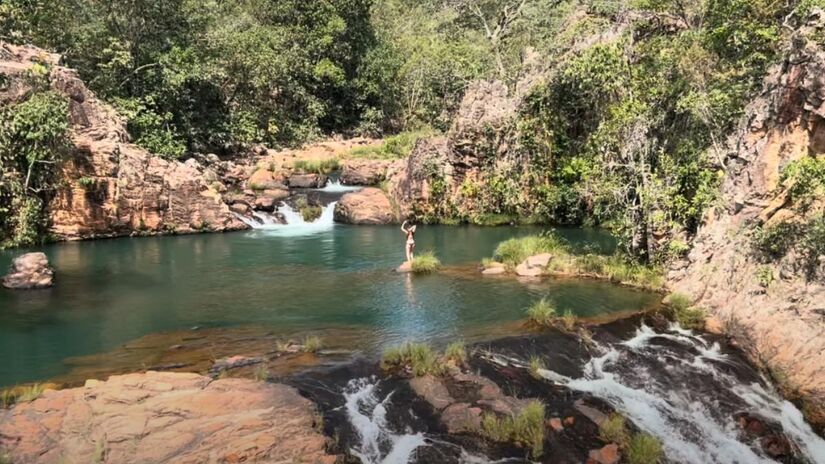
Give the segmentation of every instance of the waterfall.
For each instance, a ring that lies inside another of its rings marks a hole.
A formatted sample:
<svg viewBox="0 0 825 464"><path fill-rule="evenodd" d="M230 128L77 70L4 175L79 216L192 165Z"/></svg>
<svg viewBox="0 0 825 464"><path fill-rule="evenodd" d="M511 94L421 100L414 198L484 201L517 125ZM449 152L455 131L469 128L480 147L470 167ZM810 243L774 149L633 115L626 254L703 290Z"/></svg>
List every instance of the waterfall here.
<svg viewBox="0 0 825 464"><path fill-rule="evenodd" d="M376 391L377 383L375 379L362 378L350 380L344 392L346 410L349 421L357 431L360 439L359 445L350 451L365 464L401 464L409 462L417 448L426 444L423 434L396 434L389 430L386 419L386 405L391 401L392 393L388 394L383 400L379 400Z"/></svg>
<svg viewBox="0 0 825 464"><path fill-rule="evenodd" d="M283 236L294 236L307 235L331 230L334 226L334 209L337 202L333 202L323 207L322 213L319 218L311 222L305 222L300 213L287 204L279 208L278 212L283 215L286 224L281 224L271 215L266 213L258 212L253 213L254 218L251 218L235 214L239 219L254 229L265 231L269 234L275 234Z"/></svg>
<svg viewBox="0 0 825 464"><path fill-rule="evenodd" d="M315 189L322 192L335 193L340 193L356 191L363 189L363 186L353 186L345 185L341 183L340 179L330 179L326 186L320 189Z"/></svg>
<svg viewBox="0 0 825 464"><path fill-rule="evenodd" d="M587 392L607 401L644 431L658 437L671 460L688 463L757 463L774 461L740 440L738 427L732 416L737 412L749 412L782 426L784 434L811 463L825 462L825 440L818 436L803 419L802 414L794 405L757 382L745 384L730 373L734 366L717 343L711 343L689 331L674 326L664 333L657 333L643 324L632 339L603 349L603 354L590 360L585 366L583 377L574 379L543 368L539 373L545 378L578 391ZM524 361L495 356L493 361L527 367ZM667 340L664 344L653 343L656 339ZM667 344L682 346L675 348Z"/></svg>

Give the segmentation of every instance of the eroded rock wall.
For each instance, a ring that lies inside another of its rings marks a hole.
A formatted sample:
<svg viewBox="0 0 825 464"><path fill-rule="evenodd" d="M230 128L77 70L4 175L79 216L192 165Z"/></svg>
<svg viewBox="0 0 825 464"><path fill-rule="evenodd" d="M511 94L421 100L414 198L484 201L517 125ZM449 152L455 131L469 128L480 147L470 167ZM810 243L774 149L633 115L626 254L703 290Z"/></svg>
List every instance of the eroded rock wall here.
<svg viewBox="0 0 825 464"><path fill-rule="evenodd" d="M722 187L720 207L708 213L687 258L674 264L668 276L671 287L692 297L722 324L722 328L737 340L754 362L767 370L790 396L802 399L809 419L821 426L825 424L825 285L822 271L814 276L800 268L797 256L791 253L779 261L767 261L753 252L753 234L757 227L788 221L802 222L822 212L824 202L821 198L804 207L793 201L781 179L781 172L790 162L806 157L825 157L825 51L813 38L822 33L825 18L818 12L795 34L785 59L770 72L762 95L749 106L740 131L732 138L730 153L725 161L727 174ZM819 256L820 268L825 261Z"/></svg>
<svg viewBox="0 0 825 464"><path fill-rule="evenodd" d="M57 237L67 240L146 233L217 231L247 228L230 213L212 179L217 178L210 170L193 159L184 163L159 158L131 143L123 121L112 108L99 100L85 85L74 70L59 66L60 57L30 46L15 46L0 42L0 72L8 82L0 92L0 104L13 103L22 99L32 90L27 79L36 63L49 67L48 81L51 89L69 98L72 150L59 169L58 188L48 206L53 232Z"/></svg>

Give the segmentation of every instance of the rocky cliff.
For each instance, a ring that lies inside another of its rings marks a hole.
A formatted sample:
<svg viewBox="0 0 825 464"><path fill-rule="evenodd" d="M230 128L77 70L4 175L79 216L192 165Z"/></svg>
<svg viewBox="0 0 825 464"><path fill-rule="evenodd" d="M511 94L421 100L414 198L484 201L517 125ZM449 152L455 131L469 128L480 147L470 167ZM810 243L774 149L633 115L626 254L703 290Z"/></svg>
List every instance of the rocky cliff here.
<svg viewBox="0 0 825 464"><path fill-rule="evenodd" d="M0 91L0 104L14 103L26 97L31 91L28 77L36 65L47 68L50 88L69 98L71 133L73 148L59 169L59 187L48 207L53 233L59 238L68 240L142 233L220 231L247 228L233 216L213 183L217 175L193 159L184 163L162 159L131 143L123 121L112 108L99 100L85 85L74 70L60 66L60 56L29 46L14 46L0 42L0 75L5 76L6 85Z"/></svg>
<svg viewBox="0 0 825 464"><path fill-rule="evenodd" d="M812 218L821 217L824 203L821 195L802 201L792 195L794 184L783 174L790 164L804 159L815 160L825 156L825 51L815 38L821 35L825 19L820 11L810 17L806 25L798 26L783 61L769 72L762 95L749 106L740 130L730 141L730 153L725 161L727 174L721 190L721 206L707 214L687 258L674 264L668 276L672 288L693 298L699 306L704 307L745 350L753 361L766 369L791 397L801 401L810 420L822 427L825 423L825 279L823 255L803 257L805 252L793 246L784 255L767 258L755 249L760 232L768 247L775 248L793 238L783 232L765 238L764 230L803 230Z"/></svg>

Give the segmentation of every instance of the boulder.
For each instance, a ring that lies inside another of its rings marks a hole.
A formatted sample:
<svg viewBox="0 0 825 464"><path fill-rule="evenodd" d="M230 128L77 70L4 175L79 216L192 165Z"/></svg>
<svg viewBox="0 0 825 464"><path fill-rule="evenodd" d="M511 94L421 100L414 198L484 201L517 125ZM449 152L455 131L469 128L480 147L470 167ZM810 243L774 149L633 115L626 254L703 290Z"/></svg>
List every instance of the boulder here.
<svg viewBox="0 0 825 464"><path fill-rule="evenodd" d="M290 176L288 180L290 188L323 188L327 182L327 176L320 174L310 173L308 174L294 174Z"/></svg>
<svg viewBox="0 0 825 464"><path fill-rule="evenodd" d="M230 211L241 215L245 215L249 214L250 210L250 206L244 202L235 202L230 207Z"/></svg>
<svg viewBox="0 0 825 464"><path fill-rule="evenodd" d="M325 452L326 438L316 429L317 417L312 403L291 387L246 379L232 378L215 380L198 374L150 372L110 377L106 382L90 380L82 387L57 391L47 391L34 401L15 405L12 410L0 410L0 447L15 464L77 462L104 462L120 463L143 462L261 462L334 463L336 458Z"/></svg>
<svg viewBox="0 0 825 464"><path fill-rule="evenodd" d="M53 284L53 271L45 254L41 252L34 252L22 255L14 259L11 266L10 271L3 279L3 286L10 289L34 289L51 287Z"/></svg>
<svg viewBox="0 0 825 464"><path fill-rule="evenodd" d="M272 172L265 169L258 169L251 175L246 184L248 188L255 190L280 189L285 188L283 181L283 179L277 176Z"/></svg>
<svg viewBox="0 0 825 464"><path fill-rule="evenodd" d="M392 204L386 195L381 189L375 188L366 188L357 192L353 192L345 194L336 205L334 212L334 219L336 222L352 224L387 224L395 222Z"/></svg>
<svg viewBox="0 0 825 464"><path fill-rule="evenodd" d="M412 271L412 264L410 261L406 261L394 270L398 273L411 273Z"/></svg>
<svg viewBox="0 0 825 464"><path fill-rule="evenodd" d="M289 197L289 190L285 188L281 188L277 189L269 189L264 191L262 195L268 197L274 198L274 201L283 201Z"/></svg>
<svg viewBox="0 0 825 464"><path fill-rule="evenodd" d="M498 275L506 273L506 267L504 263L496 262L490 262L483 267L482 274L485 275Z"/></svg>
<svg viewBox="0 0 825 464"><path fill-rule="evenodd" d="M340 179L343 184L348 185L355 185L376 186L386 179L388 170L393 161L385 160L355 159L347 159L341 162L341 170Z"/></svg>
<svg viewBox="0 0 825 464"><path fill-rule="evenodd" d="M441 410L452 404L455 400L450 396L449 392L442 382L437 378L431 375L424 375L426 376L416 377L410 380L409 383L413 391L418 395L422 397L437 410Z"/></svg>
<svg viewBox="0 0 825 464"><path fill-rule="evenodd" d="M260 196L255 199L254 205L254 209L259 211L270 212L275 211L277 202L274 197L268 196Z"/></svg>
<svg viewBox="0 0 825 464"><path fill-rule="evenodd" d="M482 409L463 402L453 404L447 407L441 414L441 421L446 426L449 433L454 433L477 432L481 426Z"/></svg>
<svg viewBox="0 0 825 464"><path fill-rule="evenodd" d="M546 267L552 258L552 254L544 253L545 254L540 254L529 257L517 266L515 270L518 275L521 276L533 277L540 276L544 273Z"/></svg>
<svg viewBox="0 0 825 464"><path fill-rule="evenodd" d="M620 458L619 448L617 444L608 444L600 449L592 450L589 453L587 464L616 464L619 462Z"/></svg>

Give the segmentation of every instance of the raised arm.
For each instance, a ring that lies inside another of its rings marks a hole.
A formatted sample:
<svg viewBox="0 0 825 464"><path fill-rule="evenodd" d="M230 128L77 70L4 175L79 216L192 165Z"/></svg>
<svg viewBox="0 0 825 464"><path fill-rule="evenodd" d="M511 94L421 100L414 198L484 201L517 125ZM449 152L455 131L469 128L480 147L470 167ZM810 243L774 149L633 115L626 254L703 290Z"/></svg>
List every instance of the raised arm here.
<svg viewBox="0 0 825 464"><path fill-rule="evenodd" d="M408 232L408 231L405 226L406 226L407 222L406 220L402 223L401 227L402 233L403 231L406 235Z"/></svg>

